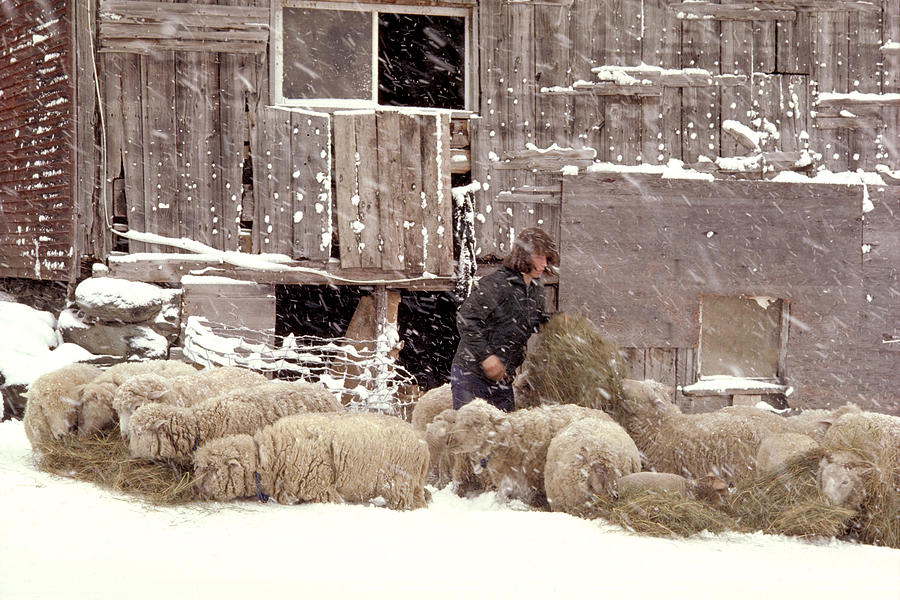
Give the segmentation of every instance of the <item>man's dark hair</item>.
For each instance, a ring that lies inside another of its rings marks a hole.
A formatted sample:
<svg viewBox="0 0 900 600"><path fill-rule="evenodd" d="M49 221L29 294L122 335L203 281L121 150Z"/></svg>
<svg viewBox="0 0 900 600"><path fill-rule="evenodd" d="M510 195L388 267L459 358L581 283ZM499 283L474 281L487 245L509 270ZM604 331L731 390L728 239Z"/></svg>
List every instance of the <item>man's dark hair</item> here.
<svg viewBox="0 0 900 600"><path fill-rule="evenodd" d="M527 274L533 267L531 259L532 254L544 255L547 259L548 268L559 264L559 256L557 247L549 235L539 228L534 227L525 229L517 236L509 253L503 260L503 265L514 271Z"/></svg>

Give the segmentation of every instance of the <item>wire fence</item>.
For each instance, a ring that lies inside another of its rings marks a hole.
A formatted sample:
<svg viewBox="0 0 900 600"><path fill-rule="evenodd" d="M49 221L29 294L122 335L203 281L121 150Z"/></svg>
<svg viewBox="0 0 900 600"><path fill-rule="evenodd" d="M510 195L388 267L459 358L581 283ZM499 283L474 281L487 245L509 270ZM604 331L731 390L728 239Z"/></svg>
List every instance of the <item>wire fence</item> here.
<svg viewBox="0 0 900 600"><path fill-rule="evenodd" d="M417 389L415 378L396 362L397 349L387 339L371 340L359 340L344 338L324 338L316 336L278 336L271 332L232 326L207 320L201 317L190 316L185 324L183 349L185 357L203 366L236 366L271 374L277 378L287 380L301 379L308 382L322 384L339 398L351 410L376 412L407 417L416 399Z"/></svg>

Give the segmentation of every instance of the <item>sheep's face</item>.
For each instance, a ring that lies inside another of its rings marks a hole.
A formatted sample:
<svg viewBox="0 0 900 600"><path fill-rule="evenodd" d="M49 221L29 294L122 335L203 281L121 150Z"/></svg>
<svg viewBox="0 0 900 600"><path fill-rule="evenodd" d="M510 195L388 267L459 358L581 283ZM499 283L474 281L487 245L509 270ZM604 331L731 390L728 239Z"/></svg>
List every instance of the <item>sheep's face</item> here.
<svg viewBox="0 0 900 600"><path fill-rule="evenodd" d="M623 390L622 407L627 415L640 415L655 414L662 415L670 411L672 406L666 386L651 380L640 381L628 379L622 379Z"/></svg>
<svg viewBox="0 0 900 600"><path fill-rule="evenodd" d="M833 505L856 509L862 504L865 494L862 474L865 467L822 458L817 476L817 483L820 493Z"/></svg>
<svg viewBox="0 0 900 600"><path fill-rule="evenodd" d="M248 435L236 435L214 440L198 449L194 456L195 491L203 498L210 500L228 500L236 498L252 496L256 493L254 473L258 470L257 450L253 438Z"/></svg>

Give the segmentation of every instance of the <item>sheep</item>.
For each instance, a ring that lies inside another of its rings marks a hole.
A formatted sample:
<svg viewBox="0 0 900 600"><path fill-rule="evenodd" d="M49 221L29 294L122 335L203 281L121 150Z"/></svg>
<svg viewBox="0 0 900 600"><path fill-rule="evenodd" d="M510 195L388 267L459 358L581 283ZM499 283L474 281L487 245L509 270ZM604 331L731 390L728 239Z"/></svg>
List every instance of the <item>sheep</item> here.
<svg viewBox="0 0 900 600"><path fill-rule="evenodd" d="M178 406L190 406L232 390L243 389L269 381L264 375L238 367L213 367L192 374L169 378L153 373L147 373L130 377L116 389L113 406L118 416L122 438L129 439L131 416L138 407L146 403L155 402Z"/></svg>
<svg viewBox="0 0 900 600"><path fill-rule="evenodd" d="M620 425L610 419L591 417L572 422L555 435L548 446L544 477L546 496L551 509L579 516L587 515L597 496L610 497L614 495L616 478L641 471L641 460L639 452L634 442Z"/></svg>
<svg viewBox="0 0 900 600"><path fill-rule="evenodd" d="M640 381L625 379L623 383L623 393L620 404L615 411L620 421L642 452L647 470L675 473L690 478L697 478L713 474L732 484L755 470L758 448L763 438L771 434L790 432L790 427L784 418L776 414L751 407L727 407L714 412L693 414L683 414L678 406L671 403L665 386L650 380Z"/></svg>
<svg viewBox="0 0 900 600"><path fill-rule="evenodd" d="M476 399L458 410L456 420L451 431L449 451L467 461L476 477L485 482L487 489L499 491L501 500L516 498L537 506L545 506L544 470L548 447L553 437L572 421L589 417L611 419L601 411L572 404L544 406L505 413L482 400Z"/></svg>
<svg viewBox="0 0 900 600"><path fill-rule="evenodd" d="M179 464L189 464L193 450L201 443L227 435L244 433L251 434L285 416L305 412L336 412L344 410L338 399L325 388L302 382L273 381L242 390L235 390L214 398L186 407L155 403L143 404L131 415L129 449L132 457L152 459L170 459Z"/></svg>
<svg viewBox="0 0 900 600"><path fill-rule="evenodd" d="M825 433L833 422L845 414L853 412L857 413L861 411L855 404L849 403L841 407L834 409L812 409L804 410L799 413L786 418L793 432L804 434L821 443Z"/></svg>
<svg viewBox="0 0 900 600"><path fill-rule="evenodd" d="M416 403L413 409L411 421L414 428L418 431L424 433L429 423L441 412L453 407L451 389L450 384L445 384L428 391L421 396Z"/></svg>
<svg viewBox="0 0 900 600"><path fill-rule="evenodd" d="M791 460L807 453L820 447L818 442L808 435L802 433L790 432L769 435L762 440L757 451L756 459L757 467L760 472L773 473L783 468Z"/></svg>
<svg viewBox="0 0 900 600"><path fill-rule="evenodd" d="M715 505L723 505L728 487L728 483L716 476L705 476L695 480L671 473L643 471L622 476L615 481L615 492L617 497L637 496L646 493L654 493L659 494L674 493L688 499L705 501Z"/></svg>
<svg viewBox="0 0 900 600"><path fill-rule="evenodd" d="M426 506L424 481L428 464L428 450L424 441L409 423L395 417L368 413L307 413L285 417L260 430L253 436L242 434L212 440L199 448L194 454L194 471L197 491L201 497L214 500L226 500L257 495L262 498L270 495L283 505L304 502L344 502L355 503L381 500L391 509L412 509Z"/></svg>
<svg viewBox="0 0 900 600"><path fill-rule="evenodd" d="M77 426L82 387L101 374L103 370L91 364L73 363L59 369L39 376L29 386L23 424L26 435L33 447L59 438L70 433L73 428Z"/></svg>
<svg viewBox="0 0 900 600"><path fill-rule="evenodd" d="M853 507L858 506L866 496L875 491L865 489L866 481L880 482L888 488L900 484L900 417L878 413L857 410L845 413L838 417L823 435L822 444L826 456L822 459L817 477L817 483L822 494L834 505Z"/></svg>
<svg viewBox="0 0 900 600"><path fill-rule="evenodd" d="M82 388L81 405L78 422L78 433L82 436L88 436L114 425L118 419L112 405L116 389L130 377L146 373L154 373L164 377L173 377L195 373L198 369L187 363L174 360L149 360L138 362L125 362L114 365Z"/></svg>

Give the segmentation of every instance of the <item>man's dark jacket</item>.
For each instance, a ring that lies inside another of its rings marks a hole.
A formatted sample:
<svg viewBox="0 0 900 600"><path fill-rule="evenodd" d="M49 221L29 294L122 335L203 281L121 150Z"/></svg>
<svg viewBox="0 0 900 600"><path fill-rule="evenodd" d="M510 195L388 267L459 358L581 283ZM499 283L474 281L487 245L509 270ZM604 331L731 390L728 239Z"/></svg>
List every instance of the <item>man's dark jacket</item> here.
<svg viewBox="0 0 900 600"><path fill-rule="evenodd" d="M522 274L502 266L496 271L480 279L470 296L464 301L457 314L457 325L461 338L453 363L465 372L474 373L486 379L480 365L492 353L502 360L510 377L515 376L515 371L524 360L525 346L531 334L536 331L539 324L547 320L543 284L539 279L533 279L527 289Z"/></svg>

